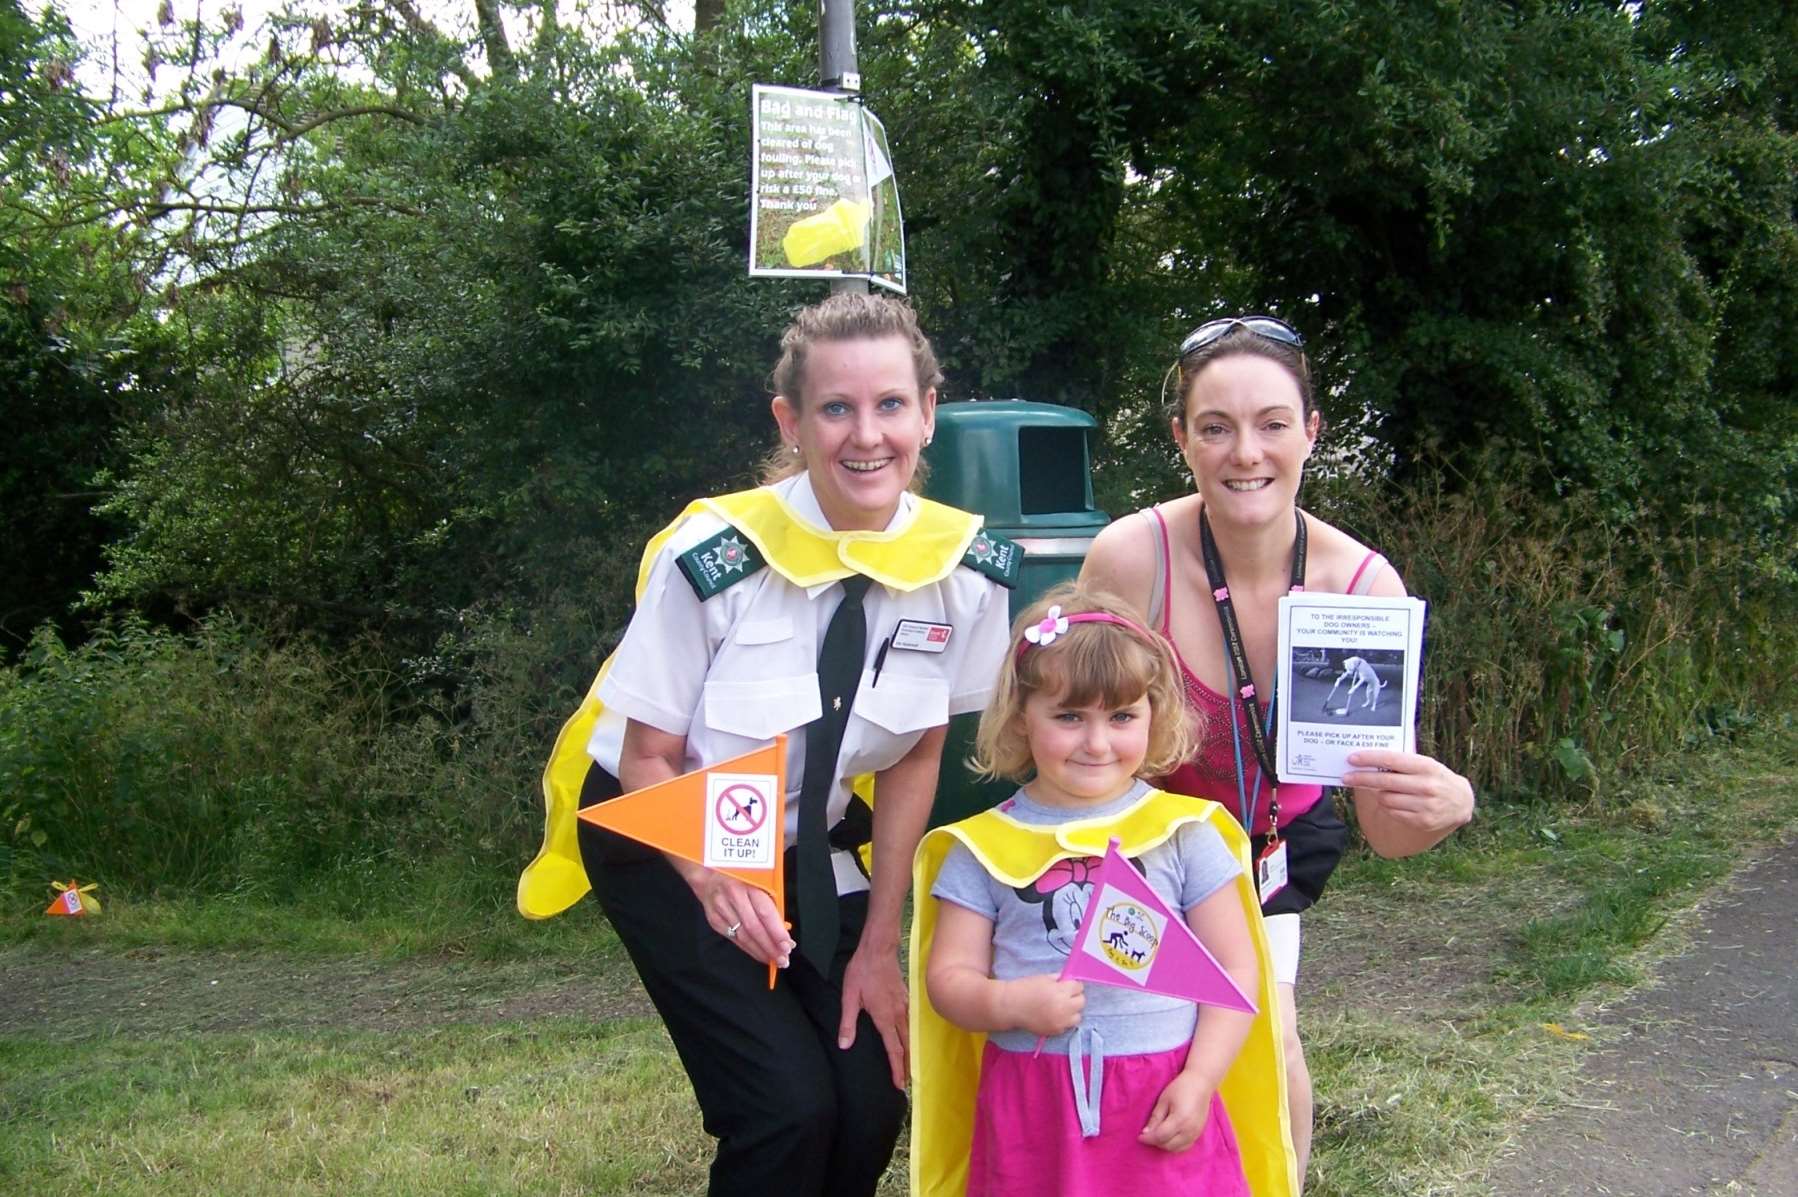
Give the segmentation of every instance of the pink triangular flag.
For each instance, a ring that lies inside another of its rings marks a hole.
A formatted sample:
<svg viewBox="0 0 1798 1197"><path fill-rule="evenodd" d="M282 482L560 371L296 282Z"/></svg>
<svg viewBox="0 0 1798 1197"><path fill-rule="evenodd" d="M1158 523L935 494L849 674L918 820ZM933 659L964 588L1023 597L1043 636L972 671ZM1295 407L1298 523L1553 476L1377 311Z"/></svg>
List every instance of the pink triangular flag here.
<svg viewBox="0 0 1798 1197"><path fill-rule="evenodd" d="M1188 927L1183 917L1169 907L1119 851L1119 841L1113 837L1095 876L1084 916L1060 978L1136 989L1254 1014L1257 1009Z"/></svg>

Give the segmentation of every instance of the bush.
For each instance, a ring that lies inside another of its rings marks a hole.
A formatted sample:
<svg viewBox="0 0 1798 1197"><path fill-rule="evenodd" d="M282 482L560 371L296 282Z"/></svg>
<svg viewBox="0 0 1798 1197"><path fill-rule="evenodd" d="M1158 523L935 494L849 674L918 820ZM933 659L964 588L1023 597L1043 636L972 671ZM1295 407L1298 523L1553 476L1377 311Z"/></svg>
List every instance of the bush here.
<svg viewBox="0 0 1798 1197"><path fill-rule="evenodd" d="M426 870L449 875L449 887L501 906L542 825L537 780L556 730L574 707L623 619L635 558L586 547L595 594L557 592L527 618L509 609L461 611L434 654L402 657L372 638L335 653L306 640L280 639L230 614L215 615L182 636L132 619L102 628L80 647L68 647L48 625L38 631L20 664L0 670L0 887L38 891L51 877L99 879L111 893L240 896L269 902L321 895L350 914L372 894Z"/></svg>
<svg viewBox="0 0 1798 1197"><path fill-rule="evenodd" d="M1698 534L1710 521L1695 511L1688 532L1660 535L1616 521L1586 495L1542 496L1523 487L1493 458L1450 488L1439 471L1410 492L1372 496L1354 488L1324 483L1317 508L1389 555L1413 592L1431 601L1420 741L1427 750L1470 776L1480 790L1550 796L1601 796L1607 779L1690 745L1694 738L1738 725L1752 711L1791 700L1798 641L1788 633L1796 600L1788 585L1738 540Z"/></svg>
<svg viewBox="0 0 1798 1197"><path fill-rule="evenodd" d="M374 826L394 813L386 804L397 773L429 773L424 744L402 762L372 748L382 737L381 696L357 674L304 642L274 646L241 622L220 615L185 637L130 621L103 628L78 648L67 648L49 628L40 629L21 663L0 673L0 790L16 810L5 829L14 850L10 871L18 882L33 885L62 874L102 880L112 889L143 893L248 893L273 898L292 894L297 879L372 851Z"/></svg>

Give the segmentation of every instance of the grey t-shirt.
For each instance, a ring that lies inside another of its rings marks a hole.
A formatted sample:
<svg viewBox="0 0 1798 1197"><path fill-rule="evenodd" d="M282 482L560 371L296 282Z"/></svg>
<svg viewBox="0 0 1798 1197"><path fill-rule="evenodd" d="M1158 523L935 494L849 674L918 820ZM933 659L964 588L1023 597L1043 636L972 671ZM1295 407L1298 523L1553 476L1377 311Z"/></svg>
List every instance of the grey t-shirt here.
<svg viewBox="0 0 1798 1197"><path fill-rule="evenodd" d="M1089 878L1099 868L1099 858L1058 862L1031 886L1016 890L994 879L959 841L949 849L931 895L968 909L994 922L992 975L1001 981L1039 974L1058 975L1065 965L1092 888ZM1190 1041L1196 1025L1197 1006L1180 999L1113 986L1088 983L1081 1027L1099 1030L1107 1056L1167 1051ZM1165 842L1136 860L1154 891L1183 914L1240 874L1240 866L1220 836L1208 823L1187 823ZM1000 808L1018 821L1038 826L1117 815L1141 799L1150 787L1141 781L1123 796L1100 807L1069 810L1038 805L1021 789ZM989 1040L1006 1051L1034 1051L1037 1037L1027 1030L991 1032ZM1047 1039L1043 1051L1066 1054L1071 1033Z"/></svg>

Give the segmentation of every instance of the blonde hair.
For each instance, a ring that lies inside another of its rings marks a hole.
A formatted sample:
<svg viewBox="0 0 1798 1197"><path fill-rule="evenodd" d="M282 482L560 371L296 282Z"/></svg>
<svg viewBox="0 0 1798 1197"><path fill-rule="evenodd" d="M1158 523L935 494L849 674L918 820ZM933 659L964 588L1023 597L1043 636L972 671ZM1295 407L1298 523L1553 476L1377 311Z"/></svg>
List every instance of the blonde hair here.
<svg viewBox="0 0 1798 1197"><path fill-rule="evenodd" d="M803 409L803 391L808 353L816 343L897 337L907 343L912 359L920 396L941 384L943 378L934 351L909 304L891 296L841 291L798 311L781 338L782 353L768 380L772 394L785 396L797 411ZM798 454L778 442L764 458L758 475L762 485L770 485L804 471L804 462ZM908 490L920 491L926 467L921 458Z"/></svg>
<svg viewBox="0 0 1798 1197"><path fill-rule="evenodd" d="M1112 594L1066 582L1050 590L1013 622L1009 653L1002 666L993 701L981 716L970 766L985 777L1027 782L1035 773L1023 724L1024 705L1032 694L1048 694L1071 706L1099 705L1111 709L1128 706L1147 695L1150 708L1150 730L1147 751L1138 772L1145 777L1163 776L1192 755L1197 743L1196 714L1189 708L1172 647L1164 637L1141 625L1139 613ZM1132 626L1100 621L1074 622L1045 648L1025 641L1024 630L1043 621L1050 606L1060 606L1062 616L1097 612L1129 620Z"/></svg>

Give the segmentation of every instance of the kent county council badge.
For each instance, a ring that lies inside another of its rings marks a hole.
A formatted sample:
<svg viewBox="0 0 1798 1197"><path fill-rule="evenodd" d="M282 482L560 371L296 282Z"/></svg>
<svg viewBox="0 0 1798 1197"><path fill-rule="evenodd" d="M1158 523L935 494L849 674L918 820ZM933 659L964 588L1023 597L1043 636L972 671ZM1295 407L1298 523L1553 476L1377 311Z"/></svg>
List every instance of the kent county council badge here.
<svg viewBox="0 0 1798 1197"><path fill-rule="evenodd" d="M719 541L716 547L716 558L721 569L726 573L740 572L744 567L747 559L745 546L736 536L730 536Z"/></svg>
<svg viewBox="0 0 1798 1197"><path fill-rule="evenodd" d="M984 533L976 535L968 548L977 561L986 562L993 554L993 547L991 542Z"/></svg>

